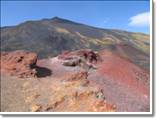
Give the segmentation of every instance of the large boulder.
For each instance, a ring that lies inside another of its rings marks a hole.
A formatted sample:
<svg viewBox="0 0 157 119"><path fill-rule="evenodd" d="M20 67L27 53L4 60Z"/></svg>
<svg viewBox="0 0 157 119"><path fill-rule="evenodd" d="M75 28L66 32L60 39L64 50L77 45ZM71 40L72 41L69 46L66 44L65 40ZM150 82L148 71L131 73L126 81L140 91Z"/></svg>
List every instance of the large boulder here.
<svg viewBox="0 0 157 119"><path fill-rule="evenodd" d="M90 49L81 49L83 50L71 51L73 52L66 51L62 52L62 54L58 56L58 60L59 59L63 61L63 65L66 66L73 66L71 67L79 66L86 70L87 72L90 69L95 69L97 68L95 64L98 62L102 61L101 58L97 52L93 51Z"/></svg>
<svg viewBox="0 0 157 119"><path fill-rule="evenodd" d="M100 58L97 52L93 51L90 49L83 49L85 50L80 50L76 51L76 54L81 57L82 57L86 60L91 63L95 63L100 60Z"/></svg>
<svg viewBox="0 0 157 119"><path fill-rule="evenodd" d="M17 50L19 51L7 52L1 52L1 71L5 74L11 75L12 76L16 76L20 78L29 77L35 77L36 75L36 68L35 70L37 59L37 55L35 53L23 51L21 50Z"/></svg>

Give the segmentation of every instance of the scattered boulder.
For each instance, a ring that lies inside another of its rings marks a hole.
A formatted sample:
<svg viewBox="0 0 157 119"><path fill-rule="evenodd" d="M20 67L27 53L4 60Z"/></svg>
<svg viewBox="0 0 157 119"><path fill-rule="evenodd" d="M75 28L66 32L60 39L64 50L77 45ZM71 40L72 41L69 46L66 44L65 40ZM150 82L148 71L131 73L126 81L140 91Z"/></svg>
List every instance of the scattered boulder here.
<svg viewBox="0 0 157 119"><path fill-rule="evenodd" d="M37 60L37 55L35 53L23 51L21 50L17 50L19 51L7 52L1 52L1 67L2 73L3 71L5 75L6 74L13 76L16 76L20 78L31 77L35 77L36 75L36 70L35 68Z"/></svg>

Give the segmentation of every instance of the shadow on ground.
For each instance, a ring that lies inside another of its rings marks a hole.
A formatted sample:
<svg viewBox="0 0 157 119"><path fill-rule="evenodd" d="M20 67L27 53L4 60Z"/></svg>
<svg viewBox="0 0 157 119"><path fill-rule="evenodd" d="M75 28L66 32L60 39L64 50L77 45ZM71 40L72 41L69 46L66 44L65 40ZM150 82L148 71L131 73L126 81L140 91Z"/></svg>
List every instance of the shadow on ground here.
<svg viewBox="0 0 157 119"><path fill-rule="evenodd" d="M37 76L37 77L42 78L42 77L51 76L52 75L52 71L50 69L43 67L36 66Z"/></svg>

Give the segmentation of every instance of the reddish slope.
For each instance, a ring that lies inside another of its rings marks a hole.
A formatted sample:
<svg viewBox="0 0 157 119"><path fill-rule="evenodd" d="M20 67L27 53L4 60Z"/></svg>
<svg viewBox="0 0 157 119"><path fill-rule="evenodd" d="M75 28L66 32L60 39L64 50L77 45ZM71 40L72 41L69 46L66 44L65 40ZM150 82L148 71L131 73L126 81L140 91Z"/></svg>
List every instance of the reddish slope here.
<svg viewBox="0 0 157 119"><path fill-rule="evenodd" d="M129 87L136 89L137 91L141 91L144 94L148 93L144 86L143 85L144 82L148 80L149 76L148 72L147 72L133 64L134 63L129 62L128 60L118 56L117 55L112 53L110 54L106 51L103 52L105 53L102 53L103 62L101 63L99 68L99 72L112 79L122 83L128 86Z"/></svg>
<svg viewBox="0 0 157 119"><path fill-rule="evenodd" d="M121 56L121 58L117 52L110 51L108 50L104 50L97 54L101 60L98 60L96 56L94 62L90 62L90 59L94 57L89 52L89 57L86 58L86 60L82 60L84 66L88 64L94 66L93 68L85 68L81 65L71 66L64 66L63 63L65 61L64 58L60 58L56 57L49 59L38 60L35 68L37 72L37 78L30 78L30 80L26 80L26 83L22 84L25 98L24 96L25 101L34 105L30 105L32 111L93 111L121 111L126 112L124 111L134 112L141 111L139 112L149 111L149 73L131 62L127 59ZM68 57L65 53L66 61L68 61L69 57L79 56L78 52L73 52L68 55ZM78 92L83 91L83 97L76 95L72 96L69 92L73 92L77 94ZM11 83L8 79L5 83L6 87L10 87ZM85 75L80 74L79 72L84 72ZM74 98L78 100L70 100ZM101 101L97 103L97 99ZM108 106L106 109L106 101ZM4 88L4 95L6 90ZM89 95L90 91L93 93ZM10 96L7 97L9 100ZM69 103L71 105L69 108ZM91 91L91 89L95 91Z"/></svg>
<svg viewBox="0 0 157 119"><path fill-rule="evenodd" d="M97 70L89 71L88 80L89 80L91 85L95 86L96 85L102 89L104 93L106 100L112 104L115 104L117 108L117 111L149 111L149 84L148 86L149 78L149 73L131 62L127 59L122 57L120 57L118 53L114 53L111 51L105 50L100 53L100 55L103 61L98 63L97 66ZM68 72L76 72L81 69L78 68L80 67L64 67L60 61L56 59L51 59L48 61L44 60L40 60L37 64L41 66L46 66L53 71L53 76L58 77L63 76Z"/></svg>
<svg viewBox="0 0 157 119"><path fill-rule="evenodd" d="M149 84L148 86L149 78L149 73L127 60L127 59L120 57L113 53L108 51L104 51L100 53L102 57L103 60L104 61L98 64L98 69L95 73L91 74L88 78L92 81L94 85L96 84L104 90L105 94L107 100L112 102L112 103L116 104L117 108L117 111L148 111L149 109Z"/></svg>

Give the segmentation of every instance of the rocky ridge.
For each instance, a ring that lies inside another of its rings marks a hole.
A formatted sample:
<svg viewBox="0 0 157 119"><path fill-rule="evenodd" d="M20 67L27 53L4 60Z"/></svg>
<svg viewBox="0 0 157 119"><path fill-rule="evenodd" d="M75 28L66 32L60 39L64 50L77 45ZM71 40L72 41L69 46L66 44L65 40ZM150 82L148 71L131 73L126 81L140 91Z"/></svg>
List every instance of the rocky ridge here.
<svg viewBox="0 0 157 119"><path fill-rule="evenodd" d="M49 76L40 78L37 74L40 73L44 73L45 70L41 70L44 72L38 72L39 70L37 64L37 55L33 53L21 51L16 51L12 52L8 52L10 53L2 52L1 55L1 64L2 73L3 75L7 75L6 77L14 76L15 78L11 80L17 80L17 85L18 83L18 79L20 79L25 81L20 86L22 90L21 93L24 99L24 103L30 108L26 110L35 112L40 111L73 111L71 112L80 111L96 111L94 112L101 111L99 112L108 111L115 111L116 109L115 105L107 103L105 99L104 98L102 90L100 89L96 86L90 86L90 82L91 81L87 80L88 74L89 73L82 69L80 71L74 72L67 72L61 77L57 77ZM89 56L83 58L86 58L83 60L87 60L92 61L93 59L93 55ZM84 51L84 53L91 54L90 53L95 55L95 53L91 51L90 52ZM59 56L58 60L59 59L63 61L61 62L64 62L63 57ZM83 57L82 53L79 57ZM7 79L3 79L2 81L6 80ZM64 63L60 65L64 65ZM5 90L1 90L4 91L5 94ZM10 109L8 110L12 110L14 109ZM7 109L4 110L7 111ZM3 84L6 85L8 84Z"/></svg>
<svg viewBox="0 0 157 119"><path fill-rule="evenodd" d="M99 52L96 52L89 49L84 49L71 52L66 51L56 57L47 59L37 60L37 55L33 53L24 51L4 52L1 53L1 71L3 87L2 88L2 100L3 102L2 111L18 111L13 107L15 106L22 111L31 111L36 112L41 111L64 112L101 112L124 111L149 111L149 73L143 69L137 66L131 62L127 59L119 56L117 54L107 50ZM5 98L10 98L13 94L11 93L6 93L6 90L11 90L7 92L11 92L15 89L10 89L15 83L16 91L14 93L15 96L18 95L23 98L23 104L27 105L25 110L19 107L24 105L17 105L13 100L11 104L7 102ZM14 83L9 83L13 81Z"/></svg>
<svg viewBox="0 0 157 119"><path fill-rule="evenodd" d="M20 78L29 77L34 77L36 76L36 72L35 68L37 60L37 55L35 53L22 51L14 51L12 52L1 52L1 71L11 76L15 76Z"/></svg>

